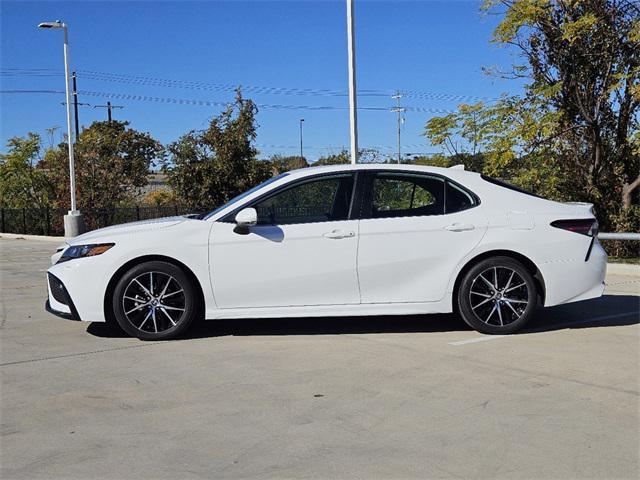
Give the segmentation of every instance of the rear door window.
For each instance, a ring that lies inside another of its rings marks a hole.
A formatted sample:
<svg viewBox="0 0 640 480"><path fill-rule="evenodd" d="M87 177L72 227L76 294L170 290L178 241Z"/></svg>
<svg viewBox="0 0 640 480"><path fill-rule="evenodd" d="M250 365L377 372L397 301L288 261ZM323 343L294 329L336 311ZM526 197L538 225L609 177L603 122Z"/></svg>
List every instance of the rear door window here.
<svg viewBox="0 0 640 480"><path fill-rule="evenodd" d="M382 172L373 174L370 185L370 194L371 202L368 214L368 218L379 218L402 217L434 215L444 214L445 195L445 183L442 178L429 176L400 173L390 173Z"/></svg>

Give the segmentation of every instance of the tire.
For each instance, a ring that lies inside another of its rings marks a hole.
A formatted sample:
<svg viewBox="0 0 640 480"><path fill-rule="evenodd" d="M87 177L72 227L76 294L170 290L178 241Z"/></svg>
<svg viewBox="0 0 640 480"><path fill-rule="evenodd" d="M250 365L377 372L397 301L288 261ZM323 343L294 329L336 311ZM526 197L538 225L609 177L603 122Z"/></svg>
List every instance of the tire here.
<svg viewBox="0 0 640 480"><path fill-rule="evenodd" d="M112 302L114 316L119 326L128 334L143 340L166 340L176 338L187 330L197 315L198 309L196 289L188 275L180 268L173 264L161 261L151 261L134 266L121 277L115 287Z"/></svg>
<svg viewBox="0 0 640 480"><path fill-rule="evenodd" d="M458 289L456 301L457 312L467 324L479 332L487 334L509 334L520 330L530 319L535 311L537 299L537 290L536 283L532 275L524 265L511 257L497 256L480 261L465 273Z"/></svg>

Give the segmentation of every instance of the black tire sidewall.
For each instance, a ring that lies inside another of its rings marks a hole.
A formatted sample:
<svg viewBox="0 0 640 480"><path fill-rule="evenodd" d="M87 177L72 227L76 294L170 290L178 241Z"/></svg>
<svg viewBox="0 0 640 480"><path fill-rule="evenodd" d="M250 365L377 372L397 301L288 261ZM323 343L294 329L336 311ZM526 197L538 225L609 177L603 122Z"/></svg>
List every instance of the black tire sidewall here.
<svg viewBox="0 0 640 480"><path fill-rule="evenodd" d="M119 326L129 335L143 340L166 340L175 338L186 331L192 323L197 311L197 298L195 289L191 280L182 269L171 263L160 261L149 261L137 265L128 270L118 281L114 290L112 301L113 314ZM181 320L176 326L162 332L157 333L141 331L130 323L124 313L121 300L126 288L132 280L140 275L151 271L164 273L172 276L183 287L185 298L185 311Z"/></svg>
<svg viewBox="0 0 640 480"><path fill-rule="evenodd" d="M536 308L537 298L537 290L535 280L529 270L521 262L509 257L491 257L479 262L466 272L461 281L457 294L456 305L458 313L466 323L474 329L482 333L489 334L508 334L513 333L521 329L531 318ZM519 319L505 326L489 325L478 318L473 311L469 299L469 294L473 280L481 273L486 270L494 267L502 267L509 268L517 272L526 283L529 294L529 302L524 312Z"/></svg>

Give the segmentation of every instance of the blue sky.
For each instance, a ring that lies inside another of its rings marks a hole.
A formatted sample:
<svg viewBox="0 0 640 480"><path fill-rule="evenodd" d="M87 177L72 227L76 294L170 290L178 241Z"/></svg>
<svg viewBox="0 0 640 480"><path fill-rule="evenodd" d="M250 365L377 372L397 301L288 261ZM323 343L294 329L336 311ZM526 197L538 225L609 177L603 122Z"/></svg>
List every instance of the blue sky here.
<svg viewBox="0 0 640 480"><path fill-rule="evenodd" d="M80 101L102 106L108 100L126 108L114 111L114 118L129 120L134 128L149 132L165 144L188 131L201 128L233 98L232 85L246 86L246 95L262 106L258 115L259 130L256 145L264 158L275 153L295 155L299 150L299 118L304 118L305 156L313 160L326 153L336 153L349 144L347 81L346 14L345 1L227 2L147 1L19 2L1 1L1 90L64 90L61 31L36 29L38 22L61 19L70 25L71 68L79 70L78 90L92 93L80 96ZM426 120L439 112L454 110L459 103L497 97L504 92L518 92L519 84L486 76L480 69L484 66L507 66L513 59L513 53L488 42L499 17L480 15L478 1L441 1L391 2L356 0L356 40L359 107L360 147L372 147L392 155L396 148L396 115L387 110L395 102L389 97L396 89L410 94L401 100L409 108L402 130L403 152L418 153L439 151L421 136ZM1 93L1 139L3 146L10 137L36 130L46 138L46 128L66 125L63 94ZM82 125L106 118L106 110L87 106L79 110ZM44 75L24 75L12 69L43 69ZM210 105L195 105L195 101L208 101ZM177 99L189 101L185 104L172 103Z"/></svg>

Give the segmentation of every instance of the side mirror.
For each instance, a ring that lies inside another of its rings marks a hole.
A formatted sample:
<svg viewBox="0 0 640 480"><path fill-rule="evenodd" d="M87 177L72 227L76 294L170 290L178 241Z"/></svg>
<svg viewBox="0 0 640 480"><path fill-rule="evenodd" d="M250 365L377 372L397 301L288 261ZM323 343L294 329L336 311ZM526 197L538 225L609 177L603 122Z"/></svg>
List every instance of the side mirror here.
<svg viewBox="0 0 640 480"><path fill-rule="evenodd" d="M249 227L253 226L257 224L257 211L253 208L245 208L238 212L235 217L236 227L234 228L234 232L245 235L249 233Z"/></svg>

